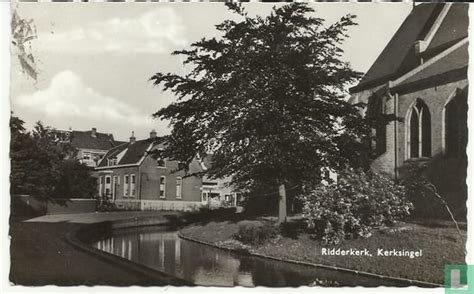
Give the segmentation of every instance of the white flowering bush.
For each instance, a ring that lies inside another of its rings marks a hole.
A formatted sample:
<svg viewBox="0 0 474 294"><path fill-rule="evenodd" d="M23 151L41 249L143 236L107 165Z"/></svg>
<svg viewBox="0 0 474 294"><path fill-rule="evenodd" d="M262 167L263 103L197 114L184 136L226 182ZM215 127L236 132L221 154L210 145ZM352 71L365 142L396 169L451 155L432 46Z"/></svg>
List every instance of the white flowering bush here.
<svg viewBox="0 0 474 294"><path fill-rule="evenodd" d="M364 238L370 237L374 228L384 225L390 225L410 214L414 206L405 197L406 192L404 187L395 183L390 179L372 172L365 172L359 169L348 169L340 172L338 181L325 185L320 185L302 198L304 204L303 213L308 222L308 226L312 234L321 239L323 244L339 244L343 239Z"/></svg>

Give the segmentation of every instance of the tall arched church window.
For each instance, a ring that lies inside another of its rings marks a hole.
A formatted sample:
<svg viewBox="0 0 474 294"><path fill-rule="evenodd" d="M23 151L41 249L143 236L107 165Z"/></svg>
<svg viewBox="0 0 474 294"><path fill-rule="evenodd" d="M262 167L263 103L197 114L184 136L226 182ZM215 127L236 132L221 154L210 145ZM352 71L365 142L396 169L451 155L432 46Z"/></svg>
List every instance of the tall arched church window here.
<svg viewBox="0 0 474 294"><path fill-rule="evenodd" d="M467 92L464 91L457 94L450 102L446 104L444 111L445 111L444 119L445 133L444 139L445 153L447 157L458 157L464 155L467 142Z"/></svg>
<svg viewBox="0 0 474 294"><path fill-rule="evenodd" d="M410 111L411 111L409 119L409 129L408 143L409 153L408 153L410 158L431 157L431 118L429 110L425 103L422 100L418 99L413 106Z"/></svg>

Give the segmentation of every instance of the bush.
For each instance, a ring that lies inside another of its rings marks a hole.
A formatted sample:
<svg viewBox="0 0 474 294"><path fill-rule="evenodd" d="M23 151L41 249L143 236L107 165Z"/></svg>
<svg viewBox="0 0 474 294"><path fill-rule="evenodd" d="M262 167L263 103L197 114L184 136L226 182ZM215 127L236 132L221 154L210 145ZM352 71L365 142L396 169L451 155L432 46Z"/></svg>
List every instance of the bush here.
<svg viewBox="0 0 474 294"><path fill-rule="evenodd" d="M258 245L262 244L272 238L276 235L276 228L269 223L258 221L250 221L247 220L238 222L238 231L234 238L245 244Z"/></svg>
<svg viewBox="0 0 474 294"><path fill-rule="evenodd" d="M102 212L106 212L119 211L119 209L114 202L113 202L109 200L102 200L98 199L97 211Z"/></svg>
<svg viewBox="0 0 474 294"><path fill-rule="evenodd" d="M393 224L397 221L409 215L414 206L405 197L405 187L396 184L390 179L374 173L360 170L347 169L341 173L337 182L326 185L320 185L308 195L303 197L304 203L303 214L308 220L309 227L313 234L322 239L323 244L336 244L345 239L351 239L361 237L366 238L371 236L373 229L379 226Z"/></svg>

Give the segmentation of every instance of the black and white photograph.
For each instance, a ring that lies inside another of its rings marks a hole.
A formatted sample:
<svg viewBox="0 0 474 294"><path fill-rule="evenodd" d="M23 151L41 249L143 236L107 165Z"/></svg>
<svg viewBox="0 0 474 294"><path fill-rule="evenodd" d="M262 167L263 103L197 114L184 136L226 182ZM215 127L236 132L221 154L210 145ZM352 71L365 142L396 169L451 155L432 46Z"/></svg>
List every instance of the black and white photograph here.
<svg viewBox="0 0 474 294"><path fill-rule="evenodd" d="M309 289L352 287L413 287L472 294L474 268L468 262L468 199L468 125L469 3L247 2L135 2L41 1L13 1L9 5L9 90L8 129L3 142L9 163L6 173L7 231L9 254L6 258L9 287L66 286L150 286L271 287L315 287Z"/></svg>

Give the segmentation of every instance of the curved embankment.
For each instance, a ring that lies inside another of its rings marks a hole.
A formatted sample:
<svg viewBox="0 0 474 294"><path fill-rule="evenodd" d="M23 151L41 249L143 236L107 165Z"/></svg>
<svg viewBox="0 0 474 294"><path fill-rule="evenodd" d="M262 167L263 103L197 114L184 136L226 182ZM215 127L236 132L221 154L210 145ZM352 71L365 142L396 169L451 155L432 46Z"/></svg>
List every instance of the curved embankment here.
<svg viewBox="0 0 474 294"><path fill-rule="evenodd" d="M169 225L170 221L166 219L153 217L147 217L143 218L137 217L136 218L117 221L109 221L81 226L79 229L69 232L66 236L66 241L76 249L87 253L99 258L104 261L141 275L152 281L159 281L166 285L179 286L192 286L192 283L156 270L150 268L115 255L97 249L90 246L88 241L89 241L97 237L104 236L111 233L112 230L137 227L148 226Z"/></svg>
<svg viewBox="0 0 474 294"><path fill-rule="evenodd" d="M353 270L346 268L321 264L318 264L300 261L288 259L283 259L278 257L270 256L263 254L245 251L244 253L240 250L237 252L240 254L249 254L247 255L263 258L284 262L300 265L310 266L332 270L342 272L351 273L355 275L378 278L378 279L388 281L394 282L398 282L402 286L407 286L430 287L430 288L437 287L444 287L444 285L422 281L403 278L394 277L386 276L368 272L362 271ZM182 239L217 248L228 251L232 251L236 252L237 250L218 245L213 243L207 242L190 237L184 235L181 231L177 234Z"/></svg>
<svg viewBox="0 0 474 294"><path fill-rule="evenodd" d="M105 261L134 272L143 275L151 280L158 280L162 281L166 284L176 286L194 285L189 282L142 265L92 247L87 243L94 238L110 234L112 230L146 226L170 225L171 223L168 219L152 217L143 217L145 218L136 217L136 218L117 221L110 221L87 225L82 226L77 230L69 232L66 236L66 241L77 249L95 256ZM386 276L368 272L353 270L346 268L286 259L252 252L244 252L200 240L183 235L182 232L178 232L178 236L183 239L201 244L228 251L232 251L257 257L295 264L315 267L342 272L350 273L357 275L377 278L381 280L389 281L398 283L402 286L437 287L444 287L440 284L408 279Z"/></svg>

